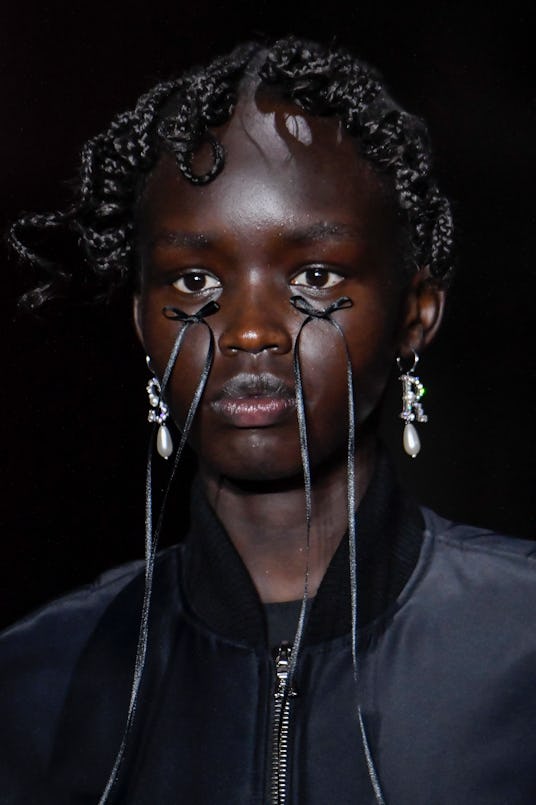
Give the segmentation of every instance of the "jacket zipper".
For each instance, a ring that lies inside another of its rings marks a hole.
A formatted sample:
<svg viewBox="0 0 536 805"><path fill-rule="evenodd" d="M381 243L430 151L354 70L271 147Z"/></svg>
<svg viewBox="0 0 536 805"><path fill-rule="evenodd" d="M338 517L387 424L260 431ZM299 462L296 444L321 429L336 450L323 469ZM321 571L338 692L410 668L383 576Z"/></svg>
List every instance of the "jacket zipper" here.
<svg viewBox="0 0 536 805"><path fill-rule="evenodd" d="M288 643L282 643L278 649L275 662L276 681L274 695L272 729L272 765L271 798L272 805L286 805L288 767L288 747L290 719L290 710L291 698L297 695L295 691L286 691L292 646Z"/></svg>

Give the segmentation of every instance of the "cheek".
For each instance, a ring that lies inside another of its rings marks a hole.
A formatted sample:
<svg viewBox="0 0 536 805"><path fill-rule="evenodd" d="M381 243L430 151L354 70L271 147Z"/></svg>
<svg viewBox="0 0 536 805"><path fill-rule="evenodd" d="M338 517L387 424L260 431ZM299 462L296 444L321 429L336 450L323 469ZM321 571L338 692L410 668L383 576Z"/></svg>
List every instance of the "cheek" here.
<svg viewBox="0 0 536 805"><path fill-rule="evenodd" d="M344 342L336 330L329 322L321 320L313 320L306 325L302 332L299 345L299 354L302 376L303 389L307 408L316 413L317 407L326 405L335 406L340 394L341 389L346 387L346 366Z"/></svg>
<svg viewBox="0 0 536 805"><path fill-rule="evenodd" d="M181 427L184 422L206 370L208 370L208 382L210 382L211 369L209 363L210 333L203 324L194 324L188 328L183 341L171 375L168 387L167 396L175 422Z"/></svg>
<svg viewBox="0 0 536 805"><path fill-rule="evenodd" d="M391 331L394 327L389 327L390 317L385 315L381 308L377 315L365 315L366 310L354 310L344 316L340 312L337 316L343 335L332 325L324 321L314 321L307 325L302 336L300 348L304 391L308 409L311 413L311 433L323 426L327 417L333 418L334 428L341 422L346 426L347 380L346 344L351 360L356 408L359 422L363 422L379 403L392 369L394 358L394 341Z"/></svg>
<svg viewBox="0 0 536 805"><path fill-rule="evenodd" d="M166 392L166 398L170 405L173 418L178 424L183 423L191 403L205 366L209 347L209 332L203 324L194 324L187 327L170 378ZM162 311L163 304L147 304L141 309L140 322L143 343L158 378L162 379L176 341L184 327L182 323L167 319Z"/></svg>

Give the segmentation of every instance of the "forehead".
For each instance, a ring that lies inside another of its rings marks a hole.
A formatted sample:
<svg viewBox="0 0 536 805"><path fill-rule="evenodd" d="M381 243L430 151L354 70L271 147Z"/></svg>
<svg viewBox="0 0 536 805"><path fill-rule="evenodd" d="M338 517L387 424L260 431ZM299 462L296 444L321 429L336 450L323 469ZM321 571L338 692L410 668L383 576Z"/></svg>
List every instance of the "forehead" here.
<svg viewBox="0 0 536 805"><path fill-rule="evenodd" d="M225 165L220 175L206 185L194 185L182 176L171 154L163 154L146 182L140 205L144 223L151 229L175 225L177 215L187 219L188 225L194 225L201 214L205 222L228 229L249 223L258 228L266 226L286 228L336 220L342 224L371 232L394 221L393 194L389 186L360 155L357 141L348 135L338 118L311 116L292 103L268 94L250 91L240 97L232 116L226 124L212 131L224 147ZM205 173L212 157L209 147L204 145L194 156L192 162L194 173Z"/></svg>

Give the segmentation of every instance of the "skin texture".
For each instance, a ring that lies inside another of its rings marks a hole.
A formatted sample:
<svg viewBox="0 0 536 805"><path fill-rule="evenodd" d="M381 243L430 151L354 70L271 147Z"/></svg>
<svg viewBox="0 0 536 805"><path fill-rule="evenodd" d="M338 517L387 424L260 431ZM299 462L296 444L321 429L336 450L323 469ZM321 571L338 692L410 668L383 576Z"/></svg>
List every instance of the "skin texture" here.
<svg viewBox="0 0 536 805"><path fill-rule="evenodd" d="M181 324L163 317L162 308L168 304L192 314L213 298L221 305L219 312L207 319L215 335L216 349L214 364L191 437L208 497L228 532L264 601L293 600L302 596L305 565L305 527L302 467L293 394L292 348L303 316L288 301L296 293L321 309L343 295L351 297L354 306L333 314L345 332L353 366L358 418L357 492L362 495L373 471L375 458L374 417L397 353L406 356L425 347L440 322L444 293L430 281L424 268L409 282L399 270L400 234L389 188L359 155L356 142L343 132L338 119L311 117L292 104L250 89L244 92L230 121L215 132L225 148L226 163L222 174L207 186L193 186L180 174L171 155L163 154L146 184L139 203L138 248L142 265L140 292L134 303L138 334L160 377ZM313 473L313 517L310 560L310 591L313 595L346 528L346 380L343 342L329 323L315 320L304 330L301 351ZM188 333L171 380L168 397L175 420L182 423L201 373L207 346L207 330L199 325ZM203 170L209 157L202 149L194 161L194 170ZM255 386L254 377L269 374L268 388Z"/></svg>

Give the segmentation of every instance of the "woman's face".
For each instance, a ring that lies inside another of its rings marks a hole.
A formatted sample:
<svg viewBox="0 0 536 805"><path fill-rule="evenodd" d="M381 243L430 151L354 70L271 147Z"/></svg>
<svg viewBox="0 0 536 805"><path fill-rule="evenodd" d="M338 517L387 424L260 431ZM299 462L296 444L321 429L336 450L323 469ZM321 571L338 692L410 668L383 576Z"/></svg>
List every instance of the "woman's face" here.
<svg viewBox="0 0 536 805"><path fill-rule="evenodd" d="M353 307L333 313L345 334L353 366L359 434L366 434L370 416L378 404L400 344L407 292L400 279L398 233L394 204L370 166L359 157L357 147L336 119L312 117L285 101L264 99L262 107L251 97L240 101L231 120L216 132L227 154L223 172L210 184L195 187L181 175L172 156L163 154L147 182L139 206L139 250L142 266L141 289L135 305L138 330L157 373L161 378L181 324L162 315L166 305L192 314L213 298L221 309L207 319L215 338L215 360L189 439L205 471L237 480L275 480L301 476L302 471L294 397L293 346L304 315L290 304L290 297L297 294L321 309L343 295L351 298ZM343 341L328 321L315 320L306 326L301 339L301 355L312 464L317 470L343 459L347 436L347 391ZM208 342L207 329L197 324L188 331L166 394L176 423L183 422L203 368ZM194 160L194 170L204 172L208 155L202 151Z"/></svg>

